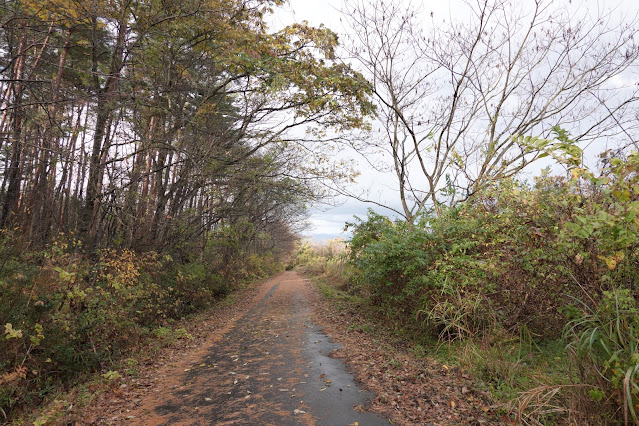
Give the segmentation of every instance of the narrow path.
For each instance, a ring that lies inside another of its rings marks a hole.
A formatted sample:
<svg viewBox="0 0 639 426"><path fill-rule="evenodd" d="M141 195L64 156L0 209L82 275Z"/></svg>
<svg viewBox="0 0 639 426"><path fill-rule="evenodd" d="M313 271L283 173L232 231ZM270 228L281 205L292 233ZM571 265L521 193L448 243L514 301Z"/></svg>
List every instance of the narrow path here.
<svg viewBox="0 0 639 426"><path fill-rule="evenodd" d="M365 404L373 396L359 389L341 361L327 356L336 348L313 322L310 300L314 290L308 282L295 272L285 272L267 283L258 297L257 303L243 316L213 345L197 356L176 364L177 371L170 372L156 385L161 387L141 402L140 407L128 417L136 424L198 425L202 424L231 425L243 424L306 425L388 425L389 421L373 414L358 411L354 408Z"/></svg>

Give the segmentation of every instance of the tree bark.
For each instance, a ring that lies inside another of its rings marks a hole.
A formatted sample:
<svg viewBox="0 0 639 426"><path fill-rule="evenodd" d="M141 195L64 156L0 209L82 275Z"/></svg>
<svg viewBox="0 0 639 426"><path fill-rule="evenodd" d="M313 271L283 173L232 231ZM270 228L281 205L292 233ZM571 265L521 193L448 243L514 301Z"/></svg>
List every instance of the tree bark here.
<svg viewBox="0 0 639 426"><path fill-rule="evenodd" d="M119 23L117 39L111 58L110 71L103 88L98 87L97 106L97 112L95 124L95 129L89 166L85 204L81 229L86 239L89 249L95 248L100 206L100 189L104 172L104 165L102 161L104 150L104 145L108 125L116 108L114 104L118 93L120 76L123 65L123 59L127 29L126 16L129 12L123 12L123 16ZM97 77L97 58L94 52L93 67ZM93 31L97 33L97 17L93 17ZM94 40L93 50L98 49Z"/></svg>
<svg viewBox="0 0 639 426"><path fill-rule="evenodd" d="M24 67L26 58L27 32L26 24L23 24L22 30L23 32L18 49L18 56L14 66L13 78L15 79L14 94L14 104L11 115L12 133L13 141L11 148L11 158L9 167L5 176L5 181L8 185L0 216L0 227L5 227L9 225L11 221L11 214L15 212L18 202L20 194L21 174L19 173L21 168L22 140L22 118L23 113L22 100L24 86L21 82L24 74Z"/></svg>

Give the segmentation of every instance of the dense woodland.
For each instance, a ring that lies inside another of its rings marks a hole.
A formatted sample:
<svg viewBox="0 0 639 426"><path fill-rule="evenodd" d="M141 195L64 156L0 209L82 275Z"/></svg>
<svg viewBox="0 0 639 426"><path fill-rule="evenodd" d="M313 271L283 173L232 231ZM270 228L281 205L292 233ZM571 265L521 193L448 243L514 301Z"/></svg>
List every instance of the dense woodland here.
<svg viewBox="0 0 639 426"><path fill-rule="evenodd" d="M285 229L299 214L295 211L315 195L311 187L300 180L300 170L293 165L306 159L296 151L290 129L309 124L345 128L358 125L365 106L349 69L330 62L337 38L328 30L298 25L272 35L266 32L263 16L276 1L115 2L5 2L2 12L2 175L2 203L0 226L19 230L20 237L36 245L49 242L58 233L76 232L91 249L107 247L162 250L186 242L200 241L217 227L247 221L259 232L286 237Z"/></svg>
<svg viewBox="0 0 639 426"><path fill-rule="evenodd" d="M263 19L281 0L109 1L3 1L0 10L0 136L0 230L0 321L4 326L0 362L0 417L11 416L13 409L37 404L49 393L83 373L103 367L136 344L155 327L201 309L239 283L277 270L292 250L308 204L323 195L317 179L347 177L346 171L326 167L321 157L329 129L342 131L361 126L371 107L358 74L334 60L337 37L327 29L298 24L270 33Z"/></svg>

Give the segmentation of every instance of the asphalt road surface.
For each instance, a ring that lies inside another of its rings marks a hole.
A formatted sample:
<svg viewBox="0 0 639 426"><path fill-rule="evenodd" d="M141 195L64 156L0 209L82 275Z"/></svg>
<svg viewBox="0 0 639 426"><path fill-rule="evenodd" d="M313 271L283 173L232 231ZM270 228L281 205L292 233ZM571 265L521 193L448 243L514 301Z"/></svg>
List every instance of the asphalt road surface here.
<svg viewBox="0 0 639 426"><path fill-rule="evenodd" d="M340 360L328 356L337 346L313 323L311 298L313 290L310 283L295 272L286 272L267 282L250 310L235 320L231 328L213 345L186 368L180 367L163 384L164 388L145 399L130 419L134 424L199 425L388 425L389 421L371 413L362 412L362 408L372 396L359 388Z"/></svg>

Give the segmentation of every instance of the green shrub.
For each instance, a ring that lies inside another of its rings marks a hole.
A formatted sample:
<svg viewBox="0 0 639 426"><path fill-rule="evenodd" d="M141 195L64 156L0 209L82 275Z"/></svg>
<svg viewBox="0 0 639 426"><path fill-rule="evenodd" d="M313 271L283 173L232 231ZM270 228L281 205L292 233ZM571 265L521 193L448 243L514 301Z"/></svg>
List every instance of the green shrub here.
<svg viewBox="0 0 639 426"><path fill-rule="evenodd" d="M531 188L517 182L505 182L481 193L459 207L445 210L441 217L424 217L413 229L400 222L393 223L370 212L368 220L349 225L354 229L349 262L360 272L354 286L370 297L371 303L384 307L390 315L427 319L423 324L435 335L456 329L454 335L459 336L465 326L457 321L463 317L465 324L474 329L461 334L473 335L491 327L496 318L515 333L523 323L537 335L558 336L566 319L558 311L566 302L565 293L576 290L568 287L571 281L567 272L570 261L557 243L560 222L569 209L558 207L559 202L567 199L570 189L565 181L543 177Z"/></svg>
<svg viewBox="0 0 639 426"><path fill-rule="evenodd" d="M613 419L639 423L639 341L639 154L633 153L624 159L613 158L606 152L601 159L606 166L596 174L569 161L573 178L550 177L546 172L531 185L515 181L502 181L477 193L456 208L443 208L440 217L425 216L413 227L370 212L367 219L349 225L353 232L348 259L352 280L348 288L395 319L416 325L443 341L474 339L490 351L502 343L527 335L533 344L551 342L562 336L569 339L570 362L579 382L570 385L568 377L525 391L521 396L519 414L549 420L548 413L561 411L580 421L597 423ZM511 399L524 384L500 380L496 393ZM487 376L506 376L496 370L487 369Z"/></svg>
<svg viewBox="0 0 639 426"><path fill-rule="evenodd" d="M172 342L179 339L192 339L193 337L184 328L174 329L165 326L161 326L153 330L153 334L158 338Z"/></svg>
<svg viewBox="0 0 639 426"><path fill-rule="evenodd" d="M348 225L353 231L348 262L355 270L350 288L368 298L371 304L381 306L390 316L419 319L430 332L441 337L471 336L490 328L495 320L516 335L523 325L539 339L560 337L573 299L587 300L591 307L595 307L602 292L619 285L636 290L639 282L637 249L638 245L639 202L628 195L638 193L636 157L632 156L627 162L609 161L614 165L602 172L607 178L595 178L582 170L578 175L588 179L569 179L542 175L531 185L513 181L503 181L476 194L466 202L454 208L443 209L440 217L425 216L413 228L400 221L394 222L371 211L367 218Z"/></svg>

